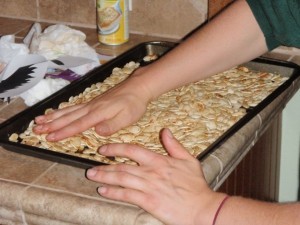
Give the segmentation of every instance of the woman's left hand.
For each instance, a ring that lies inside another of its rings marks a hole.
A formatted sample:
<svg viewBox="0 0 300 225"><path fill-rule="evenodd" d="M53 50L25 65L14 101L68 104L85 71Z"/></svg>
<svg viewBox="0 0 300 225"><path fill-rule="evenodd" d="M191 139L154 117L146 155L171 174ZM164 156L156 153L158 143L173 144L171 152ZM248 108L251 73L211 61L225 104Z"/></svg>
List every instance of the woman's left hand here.
<svg viewBox="0 0 300 225"><path fill-rule="evenodd" d="M220 202L224 195L213 192L208 186L203 175L199 161L189 154L177 140L173 136L169 129L164 129L161 134L162 144L170 155L164 156L138 146L130 144L110 144L100 148L100 153L107 156L117 156L129 158L138 163L138 166L123 164L100 166L87 170L87 177L91 180L98 182L102 184L98 190L99 194L110 199L131 203L139 206L167 224L211 224L214 214Z"/></svg>

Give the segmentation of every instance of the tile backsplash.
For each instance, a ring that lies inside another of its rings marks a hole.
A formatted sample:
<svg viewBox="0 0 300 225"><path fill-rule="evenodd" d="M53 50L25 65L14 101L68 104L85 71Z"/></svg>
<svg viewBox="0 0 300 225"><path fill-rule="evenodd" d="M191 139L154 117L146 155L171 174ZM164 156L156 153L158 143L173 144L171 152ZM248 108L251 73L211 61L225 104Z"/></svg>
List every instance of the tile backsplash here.
<svg viewBox="0 0 300 225"><path fill-rule="evenodd" d="M208 12L208 0L149 0L132 0L133 9L129 14L129 25L131 33L173 38L180 38L184 36L199 25L206 21ZM3 17L53 23L64 23L70 25L74 25L83 27L96 28L96 0L0 0L0 16Z"/></svg>
<svg viewBox="0 0 300 225"><path fill-rule="evenodd" d="M132 0L133 9L129 14L129 28L131 33L136 34L147 35L175 39L180 39L214 15L234 0L142 0ZM96 0L0 0L0 17L21 19L23 21L18 26L21 28L26 21L33 21L53 23L63 23L69 25L96 29ZM284 55L290 59L292 57L299 65L299 60L300 50L295 48L280 47L272 51L280 55ZM11 24L0 24L0 34L2 29L9 31ZM17 24L12 25L17 26Z"/></svg>
<svg viewBox="0 0 300 225"><path fill-rule="evenodd" d="M214 16L218 13L224 8L230 4L230 3L234 1L232 0L209 0L208 5L209 10L208 15L209 19L210 18Z"/></svg>
<svg viewBox="0 0 300 225"><path fill-rule="evenodd" d="M155 36L165 36L174 38L178 37L182 37L201 24L207 19L207 15L208 7L207 0L184 0L186 1L178 0L133 0L133 9L130 16L130 23L133 32L140 32L144 34L151 34Z"/></svg>

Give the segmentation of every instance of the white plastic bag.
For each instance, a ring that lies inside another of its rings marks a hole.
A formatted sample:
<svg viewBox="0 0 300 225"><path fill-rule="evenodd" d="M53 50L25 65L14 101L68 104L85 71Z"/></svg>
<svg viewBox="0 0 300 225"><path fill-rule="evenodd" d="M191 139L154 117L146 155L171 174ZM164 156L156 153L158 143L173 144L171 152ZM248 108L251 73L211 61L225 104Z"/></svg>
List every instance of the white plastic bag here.
<svg viewBox="0 0 300 225"><path fill-rule="evenodd" d="M65 25L61 24L52 25L46 28L42 34L39 23L35 23L30 31L23 41L30 46L31 53L39 54L45 57L46 59L51 60L58 58L62 56L75 56L87 58L93 60L93 62L71 69L78 74L83 75L92 69L100 65L98 57L96 51L85 42L86 38L85 34L79 30L73 29Z"/></svg>
<svg viewBox="0 0 300 225"><path fill-rule="evenodd" d="M28 48L25 44L15 43L15 36L13 35L5 35L0 38L0 73L11 60L16 56L21 55L25 55L29 53L29 49Z"/></svg>
<svg viewBox="0 0 300 225"><path fill-rule="evenodd" d="M25 92L23 92L20 96L24 101L27 106L31 106L47 97L56 92L70 83L71 82L61 79L55 79L45 78L47 79L42 79L39 83L30 89Z"/></svg>

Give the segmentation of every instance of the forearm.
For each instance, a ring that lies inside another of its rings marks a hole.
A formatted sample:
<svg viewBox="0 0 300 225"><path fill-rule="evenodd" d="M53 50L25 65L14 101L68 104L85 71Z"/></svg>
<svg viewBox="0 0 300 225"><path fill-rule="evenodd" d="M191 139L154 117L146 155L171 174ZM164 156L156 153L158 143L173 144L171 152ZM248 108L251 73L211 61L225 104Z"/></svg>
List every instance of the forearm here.
<svg viewBox="0 0 300 225"><path fill-rule="evenodd" d="M229 224L234 225L241 225L239 224L248 225L258 225L265 224L280 225L284 225L288 224L291 225L295 224L300 224L300 204L298 203L284 204L270 203L258 201L253 200L239 197L230 197L226 202L222 208L218 216L217 220L216 225L225 225Z"/></svg>
<svg viewBox="0 0 300 225"><path fill-rule="evenodd" d="M142 84L146 84L146 88L153 98L155 98L168 91L186 84L197 81L214 74L225 70L259 56L267 51L267 48L263 34L258 25L248 5L245 1L237 1L230 7L186 40L173 50L147 68L143 68L141 72L139 71L136 73L142 75L140 79Z"/></svg>
<svg viewBox="0 0 300 225"><path fill-rule="evenodd" d="M230 68L239 64L250 60L266 52L267 48L263 34L252 13L248 5L245 1L239 0L232 4L229 8L174 49L160 59L148 66L139 69L128 79L88 103L58 111L47 115L39 117L35 120L38 125L33 129L37 133L48 133L47 138L50 141L57 141L83 131L91 127L95 127L96 132L101 135L110 135L119 130L137 121L145 111L148 102L168 91L199 80Z"/></svg>

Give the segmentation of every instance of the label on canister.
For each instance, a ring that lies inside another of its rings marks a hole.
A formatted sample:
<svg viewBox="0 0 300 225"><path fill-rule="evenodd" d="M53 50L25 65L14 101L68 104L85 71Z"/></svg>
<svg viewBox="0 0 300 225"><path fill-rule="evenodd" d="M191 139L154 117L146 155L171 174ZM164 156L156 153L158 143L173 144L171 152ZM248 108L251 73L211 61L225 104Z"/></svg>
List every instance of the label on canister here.
<svg viewBox="0 0 300 225"><path fill-rule="evenodd" d="M98 36L99 42L104 44L111 45L118 45L127 42L129 38L128 19L128 0L97 0L97 20Z"/></svg>

